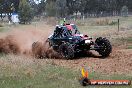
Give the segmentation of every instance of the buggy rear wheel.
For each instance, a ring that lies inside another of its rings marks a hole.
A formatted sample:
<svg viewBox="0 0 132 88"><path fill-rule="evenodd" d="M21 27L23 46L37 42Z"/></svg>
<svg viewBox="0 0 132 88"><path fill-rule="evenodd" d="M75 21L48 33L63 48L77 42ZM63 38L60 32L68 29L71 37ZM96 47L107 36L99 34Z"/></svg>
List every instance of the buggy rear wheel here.
<svg viewBox="0 0 132 88"><path fill-rule="evenodd" d="M68 59L73 59L74 57L74 49L72 45L68 43L62 43L59 48L59 52L63 58Z"/></svg>
<svg viewBox="0 0 132 88"><path fill-rule="evenodd" d="M110 52L111 54L112 48L112 47L108 39L100 37L98 38L97 38L95 42L100 48L97 50L96 50L102 57L106 57L109 56Z"/></svg>

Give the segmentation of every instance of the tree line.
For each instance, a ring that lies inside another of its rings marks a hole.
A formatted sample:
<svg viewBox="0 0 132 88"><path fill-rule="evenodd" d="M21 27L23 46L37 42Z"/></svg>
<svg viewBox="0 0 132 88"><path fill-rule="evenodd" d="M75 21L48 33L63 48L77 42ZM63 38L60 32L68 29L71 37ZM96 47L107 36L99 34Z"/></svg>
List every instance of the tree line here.
<svg viewBox="0 0 132 88"><path fill-rule="evenodd" d="M73 15L71 14L80 12L82 16L83 15L88 13L91 14L89 13L93 14L91 13L99 14L108 13L112 13L114 12L120 14L121 11L124 6L129 11L131 12L132 10L132 0L47 0L48 4L51 3L55 6L53 7L56 8L56 12L57 14L55 15L59 16L64 17L67 15Z"/></svg>
<svg viewBox="0 0 132 88"><path fill-rule="evenodd" d="M31 19L35 16L45 15L46 16L54 16L60 18L60 17L64 17L75 14L80 13L82 15L89 14L93 14L93 13L97 15L98 17L98 14L111 13L121 14L121 10L123 12L131 12L132 10L132 0L41 0L40 3L37 3L33 0L0 0L0 15L2 19L3 17L3 15L1 14L5 13L9 16L7 17L10 18L11 13L18 13L20 16L20 20L24 19L24 24L27 21L31 21Z"/></svg>

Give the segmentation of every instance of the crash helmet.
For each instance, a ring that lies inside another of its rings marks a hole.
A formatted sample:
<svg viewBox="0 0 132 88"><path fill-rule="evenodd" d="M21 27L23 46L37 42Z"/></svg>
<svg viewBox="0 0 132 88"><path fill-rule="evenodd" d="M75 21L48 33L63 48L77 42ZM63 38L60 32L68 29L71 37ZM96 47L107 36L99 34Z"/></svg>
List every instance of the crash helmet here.
<svg viewBox="0 0 132 88"><path fill-rule="evenodd" d="M72 35L72 33L73 27L69 24L67 24L65 25L71 35Z"/></svg>

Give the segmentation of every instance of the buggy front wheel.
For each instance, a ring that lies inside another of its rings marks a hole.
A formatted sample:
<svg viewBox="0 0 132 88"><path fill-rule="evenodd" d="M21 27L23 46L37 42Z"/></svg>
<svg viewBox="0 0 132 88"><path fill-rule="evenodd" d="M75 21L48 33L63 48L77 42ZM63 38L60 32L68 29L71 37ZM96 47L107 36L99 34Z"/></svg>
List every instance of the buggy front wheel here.
<svg viewBox="0 0 132 88"><path fill-rule="evenodd" d="M100 48L97 50L96 50L102 57L106 57L109 56L109 55L112 51L112 47L108 39L100 37L98 38L97 38L95 42L97 46L98 45Z"/></svg>

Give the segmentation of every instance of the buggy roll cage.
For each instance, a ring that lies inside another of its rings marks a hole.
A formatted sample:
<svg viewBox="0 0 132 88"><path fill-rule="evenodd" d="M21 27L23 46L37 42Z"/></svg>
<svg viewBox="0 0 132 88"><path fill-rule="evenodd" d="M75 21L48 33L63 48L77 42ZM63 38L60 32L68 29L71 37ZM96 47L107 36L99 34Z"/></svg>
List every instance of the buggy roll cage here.
<svg viewBox="0 0 132 88"><path fill-rule="evenodd" d="M64 26L59 27L57 26L54 32L53 37L53 38L57 38L70 37L72 36L66 27Z"/></svg>
<svg viewBox="0 0 132 88"><path fill-rule="evenodd" d="M77 27L75 26L77 25L71 24L66 24L62 26L57 25L53 35L54 39L56 37L70 37L76 34L80 34L80 32L79 32ZM68 25L72 26L73 30L71 30L71 33L66 26L67 25Z"/></svg>

